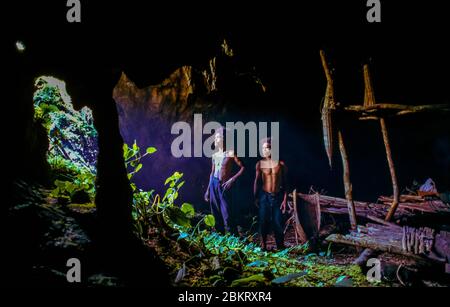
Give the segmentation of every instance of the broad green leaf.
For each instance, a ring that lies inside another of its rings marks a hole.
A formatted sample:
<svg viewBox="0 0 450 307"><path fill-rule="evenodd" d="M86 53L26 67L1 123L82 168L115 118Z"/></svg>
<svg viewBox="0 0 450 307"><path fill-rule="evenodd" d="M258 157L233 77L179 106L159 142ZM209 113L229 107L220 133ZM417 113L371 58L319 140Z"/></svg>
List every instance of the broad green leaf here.
<svg viewBox="0 0 450 307"><path fill-rule="evenodd" d="M146 153L148 154L152 154L158 150L154 147L149 147L146 149Z"/></svg>
<svg viewBox="0 0 450 307"><path fill-rule="evenodd" d="M172 196L172 202L176 200L177 199L179 194L177 193L179 192L175 191Z"/></svg>
<svg viewBox="0 0 450 307"><path fill-rule="evenodd" d="M205 224L210 227L214 227L216 222L215 221L215 217L212 215L206 215L205 218Z"/></svg>
<svg viewBox="0 0 450 307"><path fill-rule="evenodd" d="M190 221L186 216L181 210L181 209L175 206L171 207L170 206L167 210L168 214L168 218L174 223L180 226L185 227L191 227L190 222Z"/></svg>
<svg viewBox="0 0 450 307"><path fill-rule="evenodd" d="M142 167L143 165L141 164L143 163L139 164L136 168L134 172L137 173Z"/></svg>
<svg viewBox="0 0 450 307"><path fill-rule="evenodd" d="M173 190L174 189L170 188L168 189L167 189L165 194L163 198L162 199L163 202L172 194Z"/></svg>
<svg viewBox="0 0 450 307"><path fill-rule="evenodd" d="M186 217L190 218L194 217L195 213L195 211L192 205L188 203L184 203L181 207L181 211L185 213L186 215Z"/></svg>
<svg viewBox="0 0 450 307"><path fill-rule="evenodd" d="M184 185L185 181L182 181L182 182L178 184L177 189L179 189Z"/></svg>
<svg viewBox="0 0 450 307"><path fill-rule="evenodd" d="M125 152L124 153L124 160L126 161L130 160L133 154L133 151L130 149L129 149Z"/></svg>

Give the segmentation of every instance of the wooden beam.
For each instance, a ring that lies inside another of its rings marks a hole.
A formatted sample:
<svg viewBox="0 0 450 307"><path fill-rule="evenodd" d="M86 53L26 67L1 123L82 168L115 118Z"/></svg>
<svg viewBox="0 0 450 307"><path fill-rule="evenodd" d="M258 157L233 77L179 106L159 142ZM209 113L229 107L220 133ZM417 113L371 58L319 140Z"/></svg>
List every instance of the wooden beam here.
<svg viewBox="0 0 450 307"><path fill-rule="evenodd" d="M351 113L355 113L359 116L364 117L378 117L382 115L386 116L399 116L418 113L433 112L450 112L450 104L421 105L407 105L387 103L377 103L373 105L351 105L340 108L343 111ZM338 104L337 108L340 109ZM374 119L376 118L369 118Z"/></svg>
<svg viewBox="0 0 450 307"><path fill-rule="evenodd" d="M388 164L391 177L392 184L393 190L393 200L391 208L388 213L386 217L386 221L390 221L394 215L399 203L399 194L398 183L391 151L389 139L388 132L384 116L379 119L384 142ZM375 96L372 84L368 65L364 65L364 73L365 93L365 97L364 106L366 109L377 105L375 102Z"/></svg>

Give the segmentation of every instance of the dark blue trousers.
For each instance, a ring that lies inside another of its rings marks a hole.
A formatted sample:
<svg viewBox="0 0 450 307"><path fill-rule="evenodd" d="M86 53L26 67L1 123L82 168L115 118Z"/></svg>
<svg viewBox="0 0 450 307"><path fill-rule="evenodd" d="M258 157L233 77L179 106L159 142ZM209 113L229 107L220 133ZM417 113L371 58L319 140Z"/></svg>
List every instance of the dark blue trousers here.
<svg viewBox="0 0 450 307"><path fill-rule="evenodd" d="M261 191L259 199L259 227L263 242L265 245L267 236L270 232L272 228L275 236L276 244L278 249L284 248L284 237L283 220L283 216L280 208L283 198L284 194L282 192L274 193L269 193Z"/></svg>
<svg viewBox="0 0 450 307"><path fill-rule="evenodd" d="M216 230L220 232L230 232L231 230L230 212L231 202L231 191L229 190L224 191L222 187L222 183L217 177L212 177L210 181L210 191L209 189L211 211L215 218L216 222Z"/></svg>

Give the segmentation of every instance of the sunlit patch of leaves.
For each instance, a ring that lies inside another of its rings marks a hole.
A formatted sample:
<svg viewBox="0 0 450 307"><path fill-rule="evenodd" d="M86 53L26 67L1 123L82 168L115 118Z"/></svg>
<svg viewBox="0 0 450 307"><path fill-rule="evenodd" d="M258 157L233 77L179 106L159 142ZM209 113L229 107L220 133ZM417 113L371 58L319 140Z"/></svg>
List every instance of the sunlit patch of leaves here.
<svg viewBox="0 0 450 307"><path fill-rule="evenodd" d="M34 120L42 125L47 130L49 145L47 156L47 160L54 174L54 188L51 192L50 196L65 202L71 202L75 194L84 192L91 203L95 197L96 160L97 152L97 132L94 127L92 113L86 106L77 112L73 107L70 97L66 91L64 82L53 77L42 76L36 79L35 86L36 90L33 97L34 105Z"/></svg>

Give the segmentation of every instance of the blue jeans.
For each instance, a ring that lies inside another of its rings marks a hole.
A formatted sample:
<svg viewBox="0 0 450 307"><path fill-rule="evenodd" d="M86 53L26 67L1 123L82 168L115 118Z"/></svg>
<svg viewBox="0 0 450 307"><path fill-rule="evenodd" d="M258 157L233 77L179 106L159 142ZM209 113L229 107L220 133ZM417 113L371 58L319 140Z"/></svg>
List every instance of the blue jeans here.
<svg viewBox="0 0 450 307"><path fill-rule="evenodd" d="M280 207L283 200L284 193L280 192L276 193L269 193L261 191L259 199L259 225L260 233L262 237L262 241L265 246L267 236L272 228L274 232L277 248L280 249L284 248L284 237L283 220L283 216Z"/></svg>
<svg viewBox="0 0 450 307"><path fill-rule="evenodd" d="M209 192L210 200L211 211L215 218L216 223L215 227L217 231L222 232L230 232L231 230L230 218L231 192L230 190L224 190L222 187L222 183L217 177L212 177L210 181L210 188Z"/></svg>

